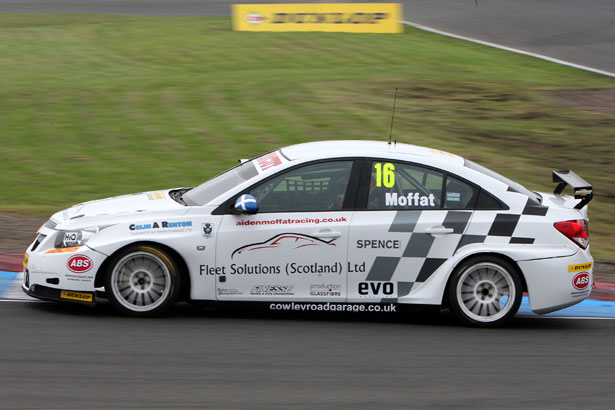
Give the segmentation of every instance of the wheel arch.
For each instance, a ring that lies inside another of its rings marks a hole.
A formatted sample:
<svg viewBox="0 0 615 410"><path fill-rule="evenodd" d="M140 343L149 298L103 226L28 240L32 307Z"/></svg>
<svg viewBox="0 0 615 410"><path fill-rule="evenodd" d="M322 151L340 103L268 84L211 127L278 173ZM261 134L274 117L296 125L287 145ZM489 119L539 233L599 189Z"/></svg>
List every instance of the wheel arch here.
<svg viewBox="0 0 615 410"><path fill-rule="evenodd" d="M140 241L130 243L116 250L103 261L96 274L94 285L97 288L104 286L104 277L106 273L113 256L123 251L128 248L141 245L157 247L163 250L169 254L177 264L179 268L179 273L181 276L181 287L179 296L179 300L189 300L191 285L190 277L187 265L183 257L179 253L169 246L153 241Z"/></svg>
<svg viewBox="0 0 615 410"><path fill-rule="evenodd" d="M482 256L486 256L499 258L509 263L518 273L522 283L522 291L527 293L528 289L527 284L523 273L518 264L511 257L499 252L479 252L477 253L469 254L458 261L450 272L447 279L446 286L445 284L442 300L442 305L447 306L449 302L446 296L454 273L458 267L467 261L471 259L478 258Z"/></svg>

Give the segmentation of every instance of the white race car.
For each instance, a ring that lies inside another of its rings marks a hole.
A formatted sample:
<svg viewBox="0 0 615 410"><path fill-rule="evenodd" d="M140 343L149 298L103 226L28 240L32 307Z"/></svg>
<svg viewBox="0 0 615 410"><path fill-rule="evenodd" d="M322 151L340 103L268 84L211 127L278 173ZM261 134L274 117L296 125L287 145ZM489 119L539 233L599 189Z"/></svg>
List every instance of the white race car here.
<svg viewBox="0 0 615 410"><path fill-rule="evenodd" d="M27 250L24 262L24 292L36 298L92 304L104 296L121 313L133 316L151 316L160 314L178 300L264 302L271 310L303 310L393 312L401 304L419 304L449 307L462 322L478 326L498 326L514 316L526 291L532 310L540 315L578 303L591 294L593 261L589 249L587 203L592 199L592 187L571 171L553 171L553 181L558 183L554 193L536 193L492 171L453 154L411 145L363 141L328 141L289 146L243 162L197 187L133 194L79 204L53 215ZM573 188L574 197L561 195L567 184Z"/></svg>

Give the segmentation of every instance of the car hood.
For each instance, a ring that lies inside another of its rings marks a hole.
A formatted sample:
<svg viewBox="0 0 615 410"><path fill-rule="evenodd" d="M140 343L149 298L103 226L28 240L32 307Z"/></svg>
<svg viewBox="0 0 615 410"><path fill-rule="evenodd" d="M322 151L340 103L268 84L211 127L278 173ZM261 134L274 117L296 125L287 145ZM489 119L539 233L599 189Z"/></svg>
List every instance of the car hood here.
<svg viewBox="0 0 615 410"><path fill-rule="evenodd" d="M53 215L51 219L57 224L69 222L80 224L89 220L104 216L146 212L169 211L187 208L169 197L169 192L175 189L166 190L138 193L113 197L81 203L59 212Z"/></svg>

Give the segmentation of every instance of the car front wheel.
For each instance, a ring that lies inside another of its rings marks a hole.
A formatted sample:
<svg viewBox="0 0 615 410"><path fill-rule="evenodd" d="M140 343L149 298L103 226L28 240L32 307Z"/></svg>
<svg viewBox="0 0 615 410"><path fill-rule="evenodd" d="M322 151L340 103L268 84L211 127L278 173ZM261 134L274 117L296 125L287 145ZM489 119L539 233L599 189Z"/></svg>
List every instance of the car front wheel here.
<svg viewBox="0 0 615 410"><path fill-rule="evenodd" d="M512 318L518 310L521 302L522 294L522 283L519 275L514 267L506 261L496 257L484 256L471 259L459 265L453 274L448 290L449 303L452 312L465 324L478 327L495 327L500 326Z"/></svg>
<svg viewBox="0 0 615 410"><path fill-rule="evenodd" d="M125 315L132 316L150 317L160 315L173 304L179 294L180 286L180 274L177 266L171 257L164 251L156 247L140 245L132 247L121 252L113 257L105 276L105 289L110 302L116 310Z"/></svg>

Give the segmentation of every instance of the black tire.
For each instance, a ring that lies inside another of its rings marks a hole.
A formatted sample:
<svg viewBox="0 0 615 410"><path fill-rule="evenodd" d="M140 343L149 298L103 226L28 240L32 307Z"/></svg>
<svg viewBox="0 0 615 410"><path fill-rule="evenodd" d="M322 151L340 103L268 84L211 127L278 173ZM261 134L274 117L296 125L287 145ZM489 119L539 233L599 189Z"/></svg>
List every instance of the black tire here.
<svg viewBox="0 0 615 410"><path fill-rule="evenodd" d="M450 309L459 320L464 324L476 327L496 327L501 326L510 320L517 312L521 302L523 290L522 281L516 268L504 259L494 256L485 255L469 259L458 266L453 273L447 290Z"/></svg>
<svg viewBox="0 0 615 410"><path fill-rule="evenodd" d="M104 283L107 296L113 307L120 313L127 316L140 317L153 317L161 314L174 304L179 294L181 286L181 276L178 266L170 255L162 249L154 246L144 245L138 245L126 249L113 256L106 271Z"/></svg>

